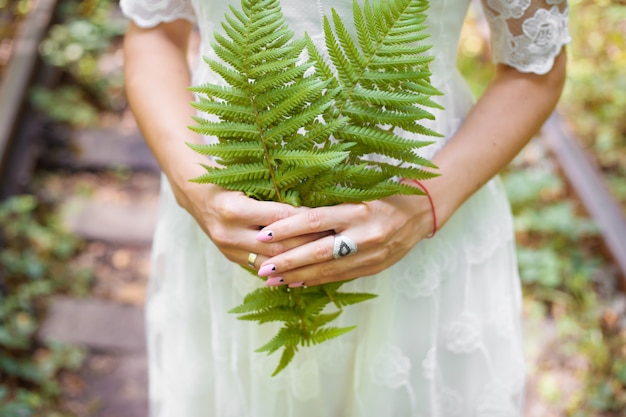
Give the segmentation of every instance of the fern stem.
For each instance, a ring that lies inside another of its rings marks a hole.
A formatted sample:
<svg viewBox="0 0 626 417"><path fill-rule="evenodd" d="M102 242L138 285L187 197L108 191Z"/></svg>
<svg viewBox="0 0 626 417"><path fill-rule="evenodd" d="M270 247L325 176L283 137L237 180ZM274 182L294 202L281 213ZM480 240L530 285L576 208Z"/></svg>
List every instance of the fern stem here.
<svg viewBox="0 0 626 417"><path fill-rule="evenodd" d="M309 345L310 337L305 320L304 312L305 310L304 306L302 306L302 299L299 295L303 288L293 288L289 290L291 298L294 300L295 310L299 318L300 327L302 332L302 338L304 342L307 346Z"/></svg>
<svg viewBox="0 0 626 417"><path fill-rule="evenodd" d="M255 99L250 82L251 77L250 74L251 70L249 61L249 57L251 53L250 49L250 30L251 24L246 25L246 41L245 45L246 49L244 54L243 65L245 72L246 85L248 92L252 108L253 106L255 117L255 121L259 134L259 135L264 152L264 159L274 187L277 201L283 203L282 197L276 176L275 170L269 155L270 154L264 136L258 108L255 102ZM254 15L254 9L256 5L253 5L251 11L251 15Z"/></svg>

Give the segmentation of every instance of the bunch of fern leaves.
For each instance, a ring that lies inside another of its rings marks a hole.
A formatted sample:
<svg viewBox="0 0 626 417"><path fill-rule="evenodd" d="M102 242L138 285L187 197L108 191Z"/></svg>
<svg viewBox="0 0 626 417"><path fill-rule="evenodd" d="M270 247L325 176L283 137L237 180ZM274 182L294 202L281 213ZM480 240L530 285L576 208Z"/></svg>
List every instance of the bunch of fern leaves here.
<svg viewBox="0 0 626 417"><path fill-rule="evenodd" d="M353 9L357 40L352 39L343 21L335 11L324 22L325 40L330 62L326 61L308 36L297 40L286 24L278 0L241 0L241 10L233 7L222 25L223 34L216 33L213 48L220 60L204 59L212 70L222 78L223 84L210 83L190 88L200 97L193 105L208 118L196 117L192 131L219 139L215 144L190 146L199 153L213 157L220 167L205 166L207 173L192 181L216 184L227 189L241 191L253 198L314 207L374 200L397 194L421 194L419 189L398 183L398 178L423 180L434 175L421 167L436 168L413 150L431 143L404 138L403 131L430 137L439 135L420 124L420 120L435 118L426 108L440 108L430 97L440 94L430 83L428 45L424 45L428 0L395 0L365 1L363 8L354 0ZM321 343L351 330L326 325L339 316L342 307L371 299L373 294L339 292L340 282L309 288L263 287L247 295L242 304L230 311L241 315L240 319L263 322L278 321L284 324L273 340L257 350L271 353L284 348L275 375L291 361L299 346ZM336 311L328 312L327 306L332 303Z"/></svg>

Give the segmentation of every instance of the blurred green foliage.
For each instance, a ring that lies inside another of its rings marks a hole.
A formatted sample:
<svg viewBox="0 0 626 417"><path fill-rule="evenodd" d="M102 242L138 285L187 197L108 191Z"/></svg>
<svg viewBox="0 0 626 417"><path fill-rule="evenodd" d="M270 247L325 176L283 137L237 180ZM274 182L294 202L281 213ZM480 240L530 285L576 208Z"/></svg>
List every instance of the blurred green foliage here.
<svg viewBox="0 0 626 417"><path fill-rule="evenodd" d="M580 364L573 376L578 380L579 388L577 392L565 394L554 374L548 373L539 376L538 389L544 400L553 405L560 415L568 417L618 417L626 408L626 332L623 328L622 320L608 303L616 287L616 279L606 267L597 230L593 223L580 213L575 202L569 199L561 179L550 170L537 166L517 167L513 165L504 175L504 182L512 203L518 244L518 261L527 302L532 305L541 305L545 316L556 323L558 341L550 354L555 361L575 360Z"/></svg>
<svg viewBox="0 0 626 417"><path fill-rule="evenodd" d="M35 88L32 93L32 101L36 107L45 111L52 120L80 127L96 125L100 113L120 111L126 104L123 91L122 60L119 42L126 27L126 20L116 14L116 1L108 0L90 0L86 1L60 0L58 11L60 23L51 27L46 38L40 44L40 53L45 63L60 69L65 76L60 84L51 89Z"/></svg>
<svg viewBox="0 0 626 417"><path fill-rule="evenodd" d="M0 416L18 416L51 415L60 391L58 377L60 372L77 369L81 365L84 355L81 349L60 344L46 344L36 341L35 336L51 295L62 293L78 295L87 294L91 281L91 272L70 267L68 260L76 254L81 243L76 237L67 232L60 226L56 217L33 196L25 195L11 198L0 204L0 225L2 245L0 249Z"/></svg>
<svg viewBox="0 0 626 417"><path fill-rule="evenodd" d="M569 48L568 79L560 106L575 131L603 169L614 194L621 200L626 213L626 141L626 45L626 2L622 0L570 0L570 26L573 40Z"/></svg>
<svg viewBox="0 0 626 417"><path fill-rule="evenodd" d="M505 184L514 210L520 272L528 304L556 323L558 340L549 354L561 362L571 360L578 363L570 377L577 381L575 392L568 392L557 373L540 372L537 387L544 400L554 405L553 413L567 417L623 417L626 409L626 332L621 310L609 304L617 290L615 273L609 269L595 227L580 211L575 201L570 199L562 180L550 168L528 163L512 165L504 174ZM568 47L568 75L565 89L559 107L571 125L573 132L582 139L585 146L603 169L614 195L621 199L626 212L626 51L626 0L569 0L571 43ZM488 48L483 35L484 23L477 14L471 14L460 44L459 66L477 97L482 92L493 73Z"/></svg>

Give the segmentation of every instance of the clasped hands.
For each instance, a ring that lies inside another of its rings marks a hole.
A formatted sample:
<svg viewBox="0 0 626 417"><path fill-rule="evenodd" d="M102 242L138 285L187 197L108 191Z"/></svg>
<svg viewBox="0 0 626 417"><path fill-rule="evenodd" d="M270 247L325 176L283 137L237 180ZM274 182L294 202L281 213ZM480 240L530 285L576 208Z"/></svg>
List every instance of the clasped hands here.
<svg viewBox="0 0 626 417"><path fill-rule="evenodd" d="M212 194L205 202L204 210L193 214L222 253L230 260L243 266L251 267L250 258L260 277L267 277L267 285L311 286L374 275L394 264L407 254L416 243L432 232L432 216L428 202L423 196L393 196L370 202L314 208L294 207L283 203L257 201L237 192L222 190ZM348 250L350 256L337 256L336 237L339 233L357 246L359 251Z"/></svg>

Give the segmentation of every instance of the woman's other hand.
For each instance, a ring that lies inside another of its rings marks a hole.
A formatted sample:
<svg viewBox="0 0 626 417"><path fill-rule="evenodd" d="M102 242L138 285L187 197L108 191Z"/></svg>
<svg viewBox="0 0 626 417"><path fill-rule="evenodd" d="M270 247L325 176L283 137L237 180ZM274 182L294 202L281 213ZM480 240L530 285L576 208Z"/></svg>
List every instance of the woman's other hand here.
<svg viewBox="0 0 626 417"><path fill-rule="evenodd" d="M260 266L259 275L269 277L268 284L299 286L298 285L315 285L352 279L376 274L389 267L405 256L416 243L433 232L433 216L428 198L424 196L392 196L383 199L359 204L344 204L336 206L315 208L286 218L269 225L257 234L257 239L267 242L278 242L311 232L324 233L332 233L317 240L297 247L267 260ZM335 239L340 239L342 235L350 239L342 252L335 249ZM353 242L358 249L350 248Z"/></svg>

